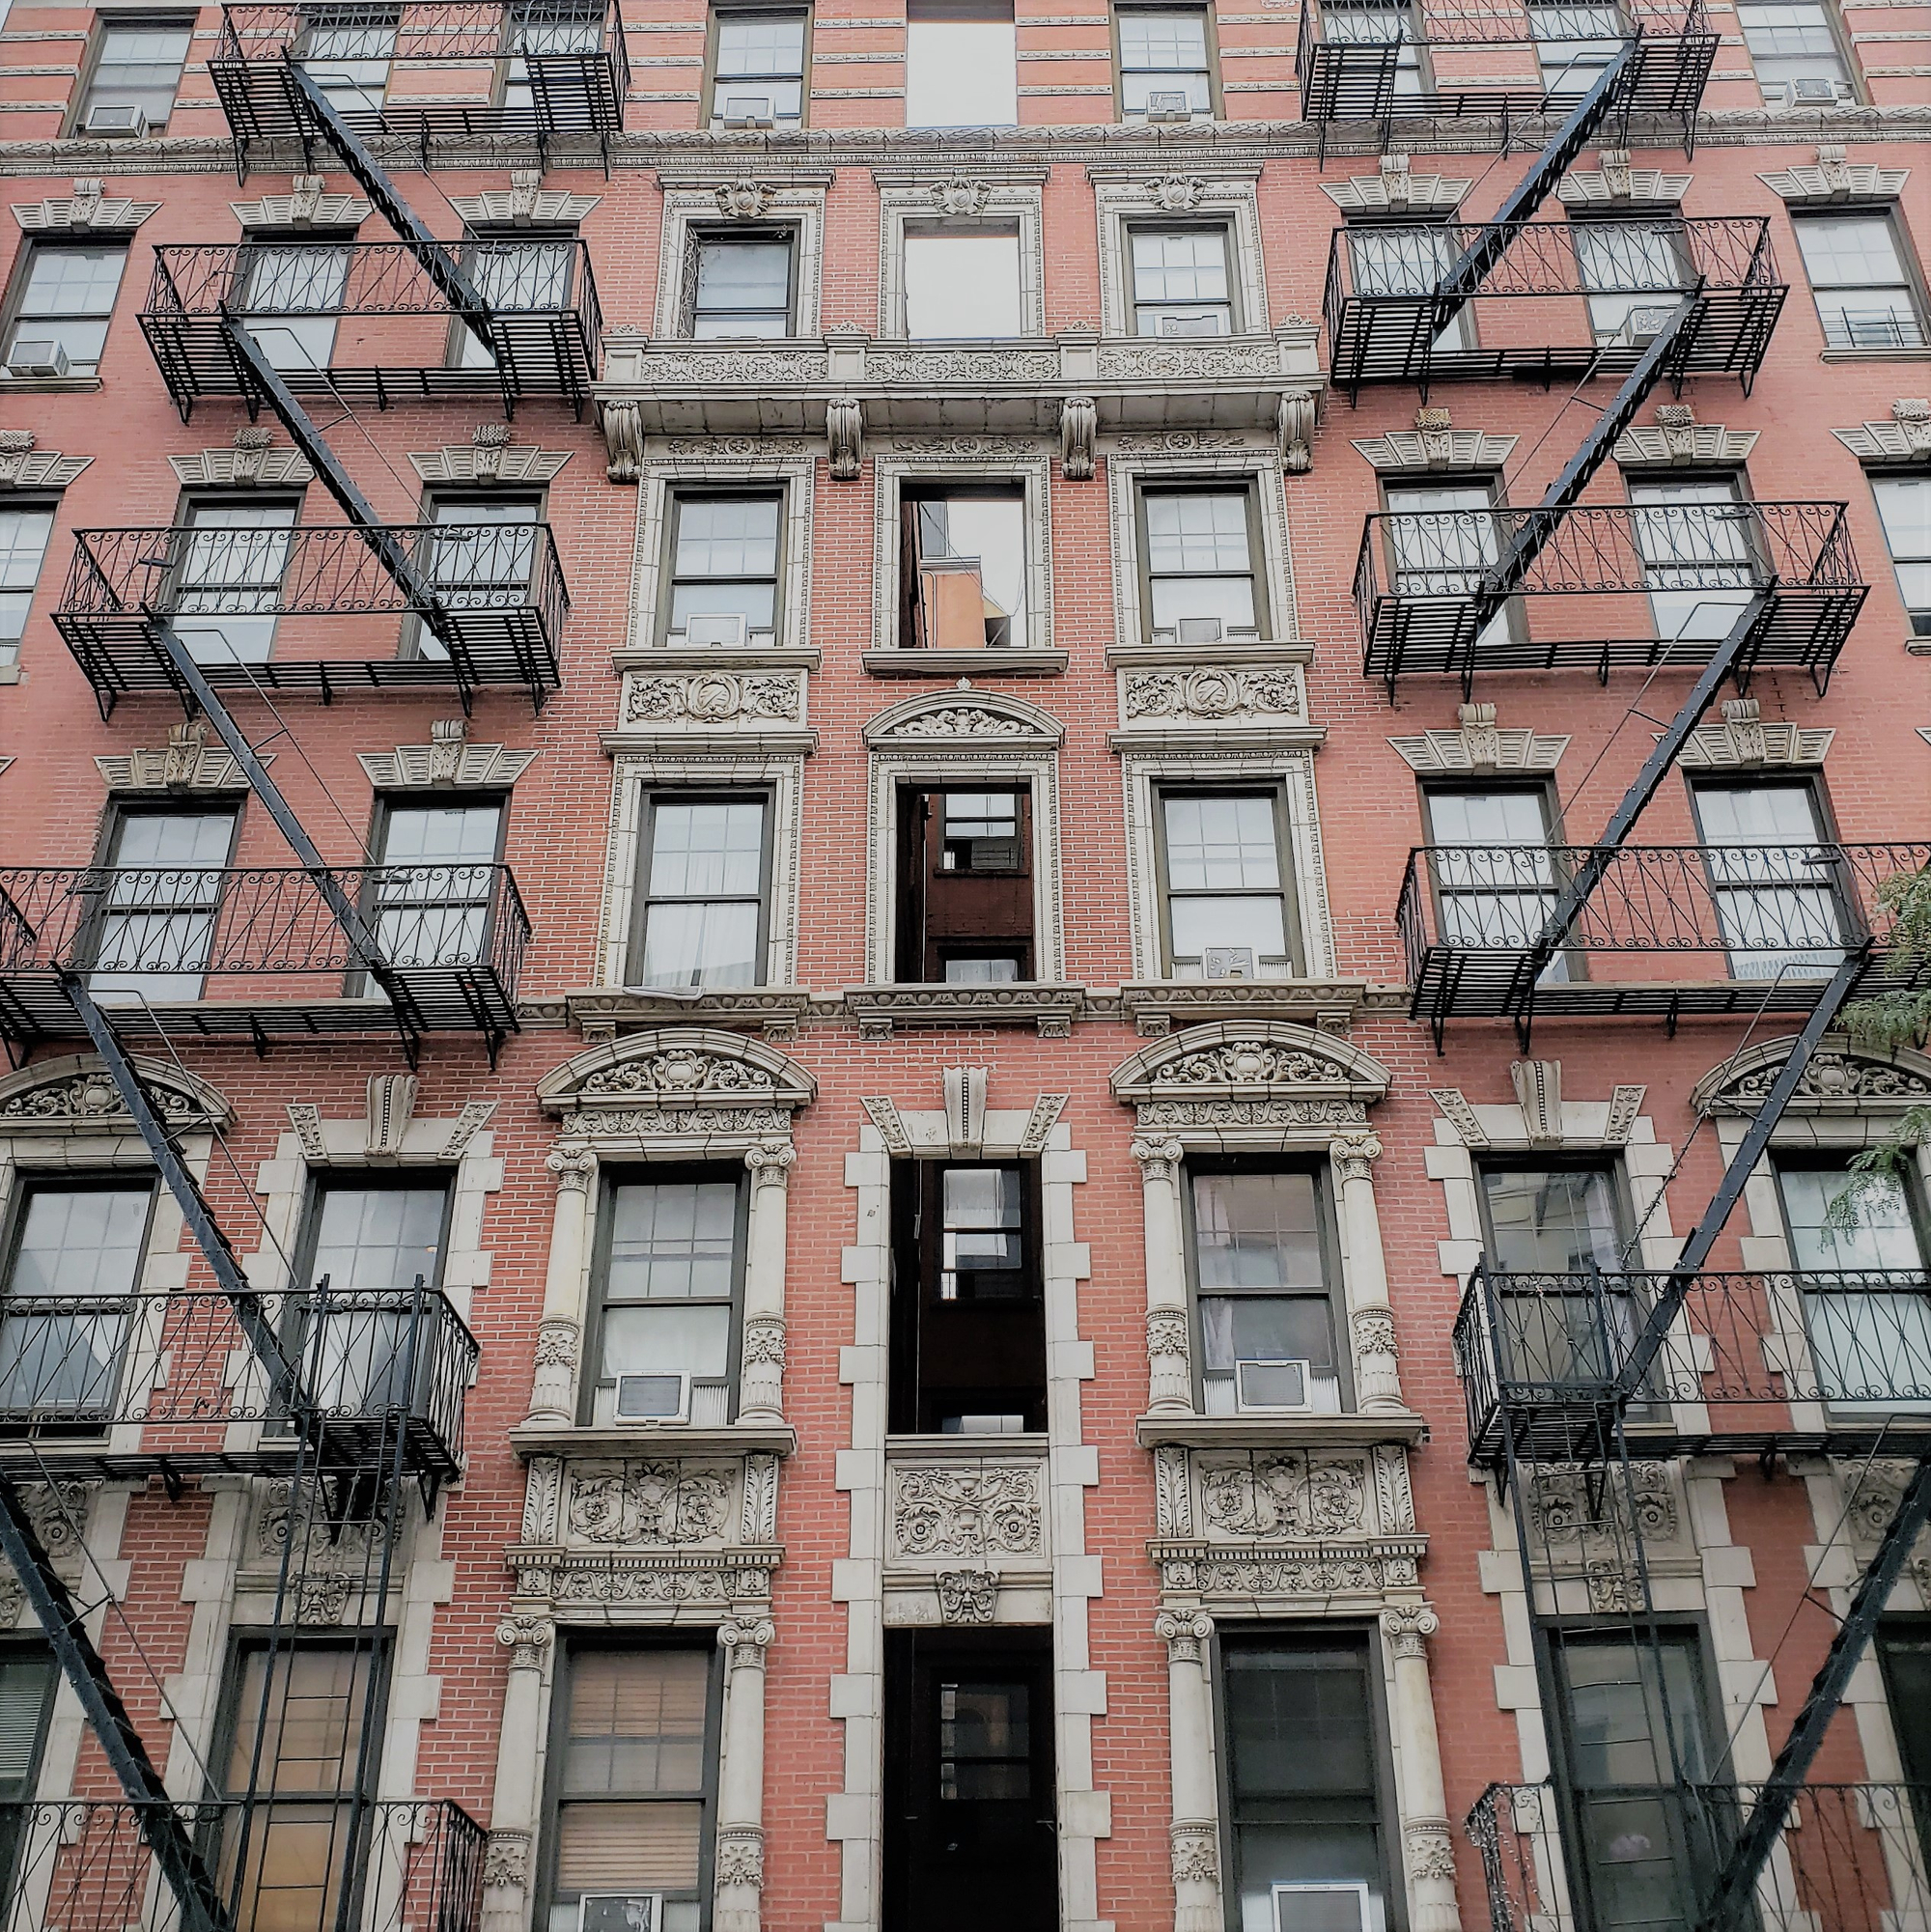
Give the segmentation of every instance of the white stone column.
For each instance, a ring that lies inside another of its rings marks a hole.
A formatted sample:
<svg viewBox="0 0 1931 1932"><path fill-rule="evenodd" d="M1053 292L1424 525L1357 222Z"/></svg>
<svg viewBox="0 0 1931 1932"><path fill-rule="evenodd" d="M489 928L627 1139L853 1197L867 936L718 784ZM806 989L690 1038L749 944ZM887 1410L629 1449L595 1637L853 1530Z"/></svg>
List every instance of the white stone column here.
<svg viewBox="0 0 1931 1932"><path fill-rule="evenodd" d="M537 1742L545 1736L544 1698L546 1664L553 1644L553 1625L543 1617L514 1613L497 1628L496 1637L511 1652L484 1874L485 1892L481 1932L528 1932L531 1917L529 1890L542 1779L542 1756Z"/></svg>
<svg viewBox="0 0 1931 1932"><path fill-rule="evenodd" d="M539 1328L528 1423L566 1425L575 1418L575 1379L581 1342L583 1265L588 1220L588 1190L599 1164L593 1152L579 1144L564 1143L553 1149L545 1162L558 1185L547 1261L544 1313Z"/></svg>
<svg viewBox="0 0 1931 1932"><path fill-rule="evenodd" d="M1219 1875L1219 1842L1207 1646L1214 1627L1206 1612L1163 1610L1156 1617L1155 1632L1168 1649L1170 1766L1172 1806L1170 1832L1171 1869L1175 1894L1175 1932L1221 1932L1223 1920Z"/></svg>
<svg viewBox="0 0 1931 1932"><path fill-rule="evenodd" d="M785 1292L788 1178L797 1157L790 1141L771 1141L748 1148L743 1156L750 1179L739 1416L742 1421L782 1421L782 1386L786 1353Z"/></svg>
<svg viewBox="0 0 1931 1932"><path fill-rule="evenodd" d="M1392 1656L1394 1725L1399 1744L1402 1836L1413 1905L1413 1932L1460 1932L1451 1827L1446 1815L1437 1729L1425 1641L1440 1626L1432 1607L1419 1603L1385 1607L1380 1619Z"/></svg>
<svg viewBox="0 0 1931 1932"><path fill-rule="evenodd" d="M1384 1149L1374 1134L1362 1132L1332 1139L1329 1149L1337 1190L1346 1252L1345 1269L1358 1408L1364 1412L1401 1411L1405 1407L1399 1382L1396 1331L1389 1302L1381 1233L1372 1179L1372 1164Z"/></svg>
<svg viewBox="0 0 1931 1932"><path fill-rule="evenodd" d="M726 1672L715 1836L714 1932L759 1932L764 1873L764 1834L762 1820L765 1736L766 1653L774 1637L773 1625L759 1610L737 1612L719 1627L718 1641L724 1652Z"/></svg>
<svg viewBox="0 0 1931 1932"><path fill-rule="evenodd" d="M1132 1155L1141 1165L1143 1185L1143 1226L1147 1297L1147 1342L1150 1375L1149 1414L1186 1414L1192 1412L1187 1285L1180 1194L1180 1167L1185 1149L1177 1138L1140 1136L1132 1142Z"/></svg>

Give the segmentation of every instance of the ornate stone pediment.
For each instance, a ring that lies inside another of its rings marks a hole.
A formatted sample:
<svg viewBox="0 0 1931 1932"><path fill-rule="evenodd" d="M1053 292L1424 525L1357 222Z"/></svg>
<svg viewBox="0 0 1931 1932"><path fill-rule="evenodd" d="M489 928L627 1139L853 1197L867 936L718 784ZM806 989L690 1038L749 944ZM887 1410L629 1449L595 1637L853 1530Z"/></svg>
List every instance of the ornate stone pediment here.
<svg viewBox="0 0 1931 1932"><path fill-rule="evenodd" d="M34 204L13 205L13 211L21 229L27 233L129 234L158 210L160 202L138 202L126 197L106 195L104 182L100 179L85 178L73 181L73 194L67 198L50 197Z"/></svg>
<svg viewBox="0 0 1931 1932"><path fill-rule="evenodd" d="M1856 1050L1840 1036L1829 1036L1812 1056L1785 1111L1790 1114L1882 1115L1931 1103L1931 1056L1902 1047L1886 1053ZM1696 1084L1692 1101L1701 1114L1755 1112L1789 1054L1795 1035L1766 1042L1721 1064Z"/></svg>
<svg viewBox="0 0 1931 1932"><path fill-rule="evenodd" d="M0 1081L0 1134L133 1133L135 1123L98 1055L75 1055L35 1064ZM234 1109L212 1086L182 1070L139 1057L133 1064L165 1125L177 1132L210 1131L229 1124Z"/></svg>
<svg viewBox="0 0 1931 1932"><path fill-rule="evenodd" d="M246 791L248 782L233 756L220 743L210 744L207 724L198 719L171 726L167 745L135 748L124 754L96 756L95 762L108 790L115 795L141 793ZM265 766L270 764L276 754L266 751L258 755Z"/></svg>
<svg viewBox="0 0 1931 1932"><path fill-rule="evenodd" d="M32 432L14 430L0 431L0 488L66 489L94 459L90 456L70 456L57 451L40 451L35 448L36 438Z"/></svg>
<svg viewBox="0 0 1931 1932"><path fill-rule="evenodd" d="M244 231L297 229L353 230L373 211L369 200L349 192L328 192L324 177L314 175L294 175L291 194L266 194L256 200L232 202L230 207Z"/></svg>
<svg viewBox="0 0 1931 1932"><path fill-rule="evenodd" d="M1379 472L1391 473L1439 470L1501 470L1520 438L1453 427L1446 408L1434 406L1418 409L1413 430L1392 432L1381 437L1354 439L1353 445Z"/></svg>
<svg viewBox="0 0 1931 1932"><path fill-rule="evenodd" d="M1494 704L1466 704L1458 707L1459 727L1456 731L1428 730L1416 735L1388 739L1389 745L1416 771L1430 773L1486 770L1554 770L1571 740L1565 735L1545 735L1524 727L1498 727Z"/></svg>
<svg viewBox="0 0 1931 1932"><path fill-rule="evenodd" d="M1598 169L1571 169L1557 184L1558 199L1567 207L1678 208L1693 180L1690 173L1672 174L1649 167L1633 167L1629 151L1606 149L1600 153Z"/></svg>
<svg viewBox="0 0 1931 1932"><path fill-rule="evenodd" d="M1833 728L1805 726L1788 721L1763 719L1757 699L1730 699L1721 706L1722 723L1697 726L1679 754L1679 763L1687 767L1737 769L1776 766L1822 766L1835 734Z"/></svg>
<svg viewBox="0 0 1931 1932"><path fill-rule="evenodd" d="M1632 428L1619 438L1612 451L1615 462L1624 468L1716 465L1740 466L1748 462L1759 433L1731 430L1724 425L1696 424L1693 408L1683 404L1667 404L1657 408L1654 426Z"/></svg>
<svg viewBox="0 0 1931 1932"><path fill-rule="evenodd" d="M548 1111L574 1115L567 1131L592 1137L657 1133L678 1134L732 1134L789 1132L791 1111L809 1103L816 1093L815 1078L776 1049L745 1035L692 1027L642 1031L576 1055L537 1083L539 1102Z"/></svg>
<svg viewBox="0 0 1931 1932"><path fill-rule="evenodd" d="M264 428L246 427L237 432L231 448L206 450L190 455L167 459L182 487L264 488L303 485L313 480L314 469L294 446L273 447L272 434Z"/></svg>
<svg viewBox="0 0 1931 1932"><path fill-rule="evenodd" d="M498 422L478 425L468 445L447 446L435 451L410 453L408 460L426 484L533 484L549 482L571 459L568 451L546 451L536 445L511 443L509 424Z"/></svg>
<svg viewBox="0 0 1931 1932"><path fill-rule="evenodd" d="M1438 174L1414 174L1407 154L1393 154L1381 157L1378 175L1319 184L1340 210L1349 214L1413 213L1418 216L1451 214L1471 187L1473 178L1452 178Z"/></svg>
<svg viewBox="0 0 1931 1932"><path fill-rule="evenodd" d="M540 754L537 748L512 748L499 743L469 743L466 719L433 721L429 744L398 744L392 751L356 754L372 784L381 790L420 787L509 787Z"/></svg>
<svg viewBox="0 0 1931 1932"><path fill-rule="evenodd" d="M1846 147L1839 143L1819 146L1816 164L1758 175L1760 181L1788 205L1839 203L1847 201L1894 200L1902 195L1909 170L1849 163Z"/></svg>
<svg viewBox="0 0 1931 1932"><path fill-rule="evenodd" d="M875 748L929 742L950 747L967 743L1034 750L1058 746L1064 740L1064 725L1039 707L1003 693L967 688L930 693L902 701L872 718L863 730L867 745Z"/></svg>
<svg viewBox="0 0 1931 1932"><path fill-rule="evenodd" d="M512 170L508 189L490 189L475 195L451 197L451 206L470 226L521 227L537 224L551 227L579 225L594 210L602 197L543 188L540 170Z"/></svg>
<svg viewBox="0 0 1931 1932"><path fill-rule="evenodd" d="M1361 1105L1384 1098L1391 1076L1362 1050L1316 1029L1288 1022L1229 1021L1187 1029L1159 1040L1115 1068L1110 1083L1117 1099L1140 1106L1142 1127L1150 1124L1148 1110L1217 1103L1241 1104L1304 1102L1344 1104L1331 1117L1336 1124L1358 1117ZM1162 1124L1157 1111L1151 1124Z"/></svg>
<svg viewBox="0 0 1931 1932"><path fill-rule="evenodd" d="M1866 465L1896 462L1920 463L1931 459L1931 400L1900 398L1893 402L1890 423L1865 423L1851 429L1836 430L1833 434Z"/></svg>

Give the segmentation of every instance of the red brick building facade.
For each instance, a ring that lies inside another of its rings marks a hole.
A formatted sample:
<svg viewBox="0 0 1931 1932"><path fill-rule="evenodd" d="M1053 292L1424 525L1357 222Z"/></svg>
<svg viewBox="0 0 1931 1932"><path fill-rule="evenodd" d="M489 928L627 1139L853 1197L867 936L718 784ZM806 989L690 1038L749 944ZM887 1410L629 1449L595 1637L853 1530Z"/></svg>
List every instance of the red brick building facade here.
<svg viewBox="0 0 1931 1932"><path fill-rule="evenodd" d="M1711 1259L1727 1321L1686 1318L1649 1455L1605 1485L1574 1457L1473 1469L1455 1323L1478 1259L1515 1279L1667 1270L1825 980L1931 842L1931 553L1921 7L1747 0L1670 23L1602 8L1089 5L635 4L618 21L463 5L98 9L15 3L0 36L0 148L13 213L0 411L4 873L0 1167L7 1233L0 1402L22 1491L176 1799L308 1794L252 1855L207 1840L238 1926L420 1920L333 1820L346 1796L461 1806L474 1855L439 1910L495 1932L818 1932L1004 1921L1074 1932L1693 1926L1713 1847L1680 1796L1763 1780L1903 1483L1931 1374L1924 1157L1832 1221L1844 1162L1931 1094L1931 1057L1826 1041ZM46 1297L209 1295L215 1284L59 988L67 970L102 999L255 1287L429 1288L476 1339L459 1478L391 1521L395 1573L367 1678L333 1667L372 1541L352 1527L277 1595L288 1499L246 1457L174 1465L126 1390L140 1352ZM1931 1579L1909 1566L1754 1897L1764 1924L1921 1925L1931 1776ZM72 1874L94 1827L38 1807L116 1791L21 1598L3 1671L13 1912L68 1931L171 1915L158 1880L104 1910ZM1466 304L1419 307L1634 29L1718 42L1707 84L1601 123ZM423 1004L403 1029L150 634L168 615ZM261 114L286 52L311 70L510 332L481 343L328 145ZM1687 294L1700 347L1645 398L1517 593L1478 626L1474 591ZM1737 612L1760 592L1776 606L1556 950L1525 951ZM223 344L224 314L248 330L455 617L411 605ZM1836 1408L1903 1418L1849 1453L1790 1365L1791 1333L1817 1358L1876 1347L1889 1376L1840 1374ZM119 1391L91 1426L24 1389L83 1321ZM254 1759L250 1669L309 1696ZM301 1641L259 1664L271 1605ZM1640 1299L1591 1288L1607 1336ZM1518 1539L1544 1562L1532 1618Z"/></svg>

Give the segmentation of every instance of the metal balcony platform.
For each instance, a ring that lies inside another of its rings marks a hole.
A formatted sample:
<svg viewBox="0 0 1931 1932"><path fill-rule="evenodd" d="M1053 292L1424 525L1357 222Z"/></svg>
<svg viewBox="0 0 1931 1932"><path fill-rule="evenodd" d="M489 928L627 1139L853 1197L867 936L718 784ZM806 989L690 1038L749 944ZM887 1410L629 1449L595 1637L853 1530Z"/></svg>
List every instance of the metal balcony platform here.
<svg viewBox="0 0 1931 1932"><path fill-rule="evenodd" d="M1544 383L1626 377L1641 358L1656 320L1686 299L1697 303L1663 376L1676 384L1694 375L1734 375L1749 390L1759 369L1788 291L1778 278L1763 218L1736 218L1517 223L1498 259L1445 333L1429 285L1483 234L1479 226L1337 229L1331 242L1323 312L1329 334L1330 380L1354 397L1364 384L1487 379ZM1590 304L1610 305L1599 328ZM1680 286L1656 286L1666 275Z"/></svg>
<svg viewBox="0 0 1931 1932"><path fill-rule="evenodd" d="M1755 592L1768 593L1765 610L1738 663L1740 683L1761 664L1804 669L1822 691L1866 597L1841 503L1740 503L1471 510L1370 515L1365 520L1354 588L1362 639L1364 675L1382 678L1391 691L1403 675L1585 669L1605 680L1613 669L1694 668L1709 661L1728 629L1728 613ZM1551 524L1508 611L1478 631L1478 604L1490 566L1507 552L1523 530ZM1545 601L1581 597L1597 600L1590 607L1552 611Z"/></svg>
<svg viewBox="0 0 1931 1932"><path fill-rule="evenodd" d="M490 301L491 360L487 361L410 245L403 242L323 242L179 244L158 246L140 325L172 399L185 421L200 400L238 398L257 409L261 387L238 355L226 328L230 316L252 333L294 395L379 406L466 397L489 398L512 409L523 400L557 398L580 417L598 371L602 317L585 242L546 238L540 241L490 240L449 244L449 259Z"/></svg>

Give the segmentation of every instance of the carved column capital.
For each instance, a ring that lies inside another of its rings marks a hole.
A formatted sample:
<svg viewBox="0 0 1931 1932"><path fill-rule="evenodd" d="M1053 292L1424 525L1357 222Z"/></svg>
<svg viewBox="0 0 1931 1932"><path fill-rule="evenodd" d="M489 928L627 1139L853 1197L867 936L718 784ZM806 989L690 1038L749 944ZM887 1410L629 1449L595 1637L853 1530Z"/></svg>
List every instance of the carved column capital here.
<svg viewBox="0 0 1931 1932"><path fill-rule="evenodd" d="M1170 1828L1171 1873L1175 1886L1196 1883L1217 1886L1219 1877L1217 1834L1213 1824L1197 1821L1175 1821Z"/></svg>
<svg viewBox="0 0 1931 1932"><path fill-rule="evenodd" d="M1132 1157L1140 1164L1144 1183L1170 1182L1175 1179L1184 1155L1184 1145L1175 1137L1138 1136L1131 1144Z"/></svg>
<svg viewBox="0 0 1931 1932"><path fill-rule="evenodd" d="M733 1824L718 1827L714 1843L715 1887L739 1886L761 1891L764 1884L765 1857L765 1834L761 1826L749 1824Z"/></svg>
<svg viewBox="0 0 1931 1932"><path fill-rule="evenodd" d="M554 1640L554 1625L546 1618L529 1614L514 1613L497 1626L496 1641L511 1649L511 1669L541 1669L545 1654Z"/></svg>
<svg viewBox="0 0 1931 1932"><path fill-rule="evenodd" d="M733 1672L743 1667L763 1669L765 1653L774 1639L774 1626L770 1619L752 1614L728 1618L718 1627L717 1641L725 1653L727 1671Z"/></svg>
<svg viewBox="0 0 1931 1932"><path fill-rule="evenodd" d="M1170 1663L1200 1663L1203 1659L1203 1645L1213 1637L1213 1618L1204 1611L1180 1612L1162 1610L1156 1616L1154 1628L1156 1637L1167 1644Z"/></svg>
<svg viewBox="0 0 1931 1932"><path fill-rule="evenodd" d="M1381 1624L1396 1659L1425 1659L1425 1639L1440 1629L1440 1617L1429 1604L1385 1605L1381 1613Z"/></svg>
<svg viewBox="0 0 1931 1932"><path fill-rule="evenodd" d="M597 1170L597 1159L589 1149L576 1144L559 1144L546 1156L545 1165L556 1178L559 1194L586 1192Z"/></svg>
<svg viewBox="0 0 1931 1932"><path fill-rule="evenodd" d="M1329 1141L1329 1151L1338 1182L1372 1180L1372 1163L1384 1153L1383 1143L1371 1133L1337 1137Z"/></svg>
<svg viewBox="0 0 1931 1932"><path fill-rule="evenodd" d="M1390 1366L1398 1358L1397 1333L1392 1312L1385 1307L1371 1305L1353 1311L1351 1324L1357 1356L1386 1358Z"/></svg>
<svg viewBox="0 0 1931 1932"><path fill-rule="evenodd" d="M1409 1876L1415 1881L1453 1881L1456 1874L1451 1829L1447 1818L1415 1818L1405 1822L1404 1830Z"/></svg>
<svg viewBox="0 0 1931 1932"><path fill-rule="evenodd" d="M790 1171L797 1162L796 1149L790 1141L771 1141L751 1146L745 1150L743 1157L754 1189L772 1186L782 1189L787 1185Z"/></svg>
<svg viewBox="0 0 1931 1932"><path fill-rule="evenodd" d="M483 1877L485 1889L505 1888L521 1890L527 1883L531 1835L528 1832L510 1830L492 1830L488 1835Z"/></svg>

